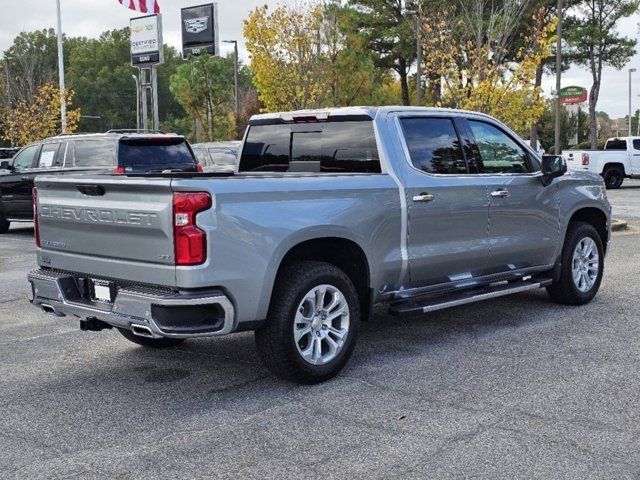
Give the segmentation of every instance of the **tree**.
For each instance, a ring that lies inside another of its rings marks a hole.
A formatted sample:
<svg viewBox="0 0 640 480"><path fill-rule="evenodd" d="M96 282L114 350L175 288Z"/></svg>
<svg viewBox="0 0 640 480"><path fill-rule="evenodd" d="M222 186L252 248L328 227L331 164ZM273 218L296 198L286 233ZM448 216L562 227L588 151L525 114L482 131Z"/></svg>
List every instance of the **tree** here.
<svg viewBox="0 0 640 480"><path fill-rule="evenodd" d="M498 118L523 135L527 135L527 129L544 113L544 101L540 87L535 86L536 72L541 62L549 53L553 39L551 33L555 27L555 22L549 20L544 11L537 12L530 21L527 35L516 36L523 7L522 3L515 0L504 1L499 10L491 10L490 23L485 22L484 8L486 3L482 0L465 0L465 13L461 13L456 6L446 9L438 16L425 16L423 22L423 43L425 55L425 69L441 77L443 84L442 105L485 112ZM508 55L513 49L515 53Z"/></svg>
<svg viewBox="0 0 640 480"><path fill-rule="evenodd" d="M44 138L56 135L61 132L60 115L60 109L61 101L59 88L54 83L46 83L37 90L34 101L19 100L5 120L4 131L5 140L14 139L19 146ZM68 108L67 113L67 132L72 133L75 129L80 117L80 110ZM72 91L66 89L65 94L66 106L71 107L73 95Z"/></svg>
<svg viewBox="0 0 640 480"><path fill-rule="evenodd" d="M640 5L640 0L585 0L576 7L576 13L568 16L567 24L571 26L570 32L567 38L570 48L570 53L576 58L578 63L588 68L592 76L592 84L589 95L590 140L592 148L596 148L598 143L597 114L596 110L601 84L603 66L609 66L619 69L623 68L635 53L636 40L619 35L616 29L616 25L620 19L628 17L637 12Z"/></svg>
<svg viewBox="0 0 640 480"><path fill-rule="evenodd" d="M417 1L391 0L349 0L348 4L352 7L356 28L365 40L367 48L375 53L375 65L384 70L392 69L399 75L403 105L410 105L410 99L408 79L410 69L416 58L415 14L418 9Z"/></svg>
<svg viewBox="0 0 640 480"><path fill-rule="evenodd" d="M233 57L226 58L204 55L199 57L191 56L188 62L181 64L170 78L170 90L188 114L199 123L204 126L204 141L225 140L235 138L234 100L234 84L233 79L235 64Z"/></svg>

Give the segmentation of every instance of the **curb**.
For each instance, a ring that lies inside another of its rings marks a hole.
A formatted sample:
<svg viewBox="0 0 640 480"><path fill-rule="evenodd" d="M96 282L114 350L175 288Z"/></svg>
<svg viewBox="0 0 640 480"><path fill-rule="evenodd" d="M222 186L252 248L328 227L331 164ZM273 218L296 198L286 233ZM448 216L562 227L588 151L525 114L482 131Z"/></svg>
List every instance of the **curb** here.
<svg viewBox="0 0 640 480"><path fill-rule="evenodd" d="M612 220L611 230L614 232L626 230L628 229L628 225L626 221L617 219L613 219L615 220Z"/></svg>

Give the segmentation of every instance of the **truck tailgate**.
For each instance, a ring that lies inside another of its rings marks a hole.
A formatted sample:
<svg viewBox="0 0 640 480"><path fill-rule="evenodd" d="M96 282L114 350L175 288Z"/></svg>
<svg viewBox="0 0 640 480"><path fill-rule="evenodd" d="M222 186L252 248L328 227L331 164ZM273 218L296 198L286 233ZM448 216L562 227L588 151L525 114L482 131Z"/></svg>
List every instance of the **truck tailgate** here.
<svg viewBox="0 0 640 480"><path fill-rule="evenodd" d="M40 177L35 181L38 192L38 214L41 249L39 253L39 263L43 266L76 272L85 272L93 275L168 286L175 286L175 272L172 221L172 200L171 179L114 177L97 175L82 177Z"/></svg>

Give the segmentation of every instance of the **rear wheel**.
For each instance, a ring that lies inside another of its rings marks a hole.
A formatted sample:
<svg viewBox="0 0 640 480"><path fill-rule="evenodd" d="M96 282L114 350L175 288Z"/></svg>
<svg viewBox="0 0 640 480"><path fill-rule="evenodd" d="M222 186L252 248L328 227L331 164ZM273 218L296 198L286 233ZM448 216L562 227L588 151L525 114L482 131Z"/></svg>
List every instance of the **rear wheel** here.
<svg viewBox="0 0 640 480"><path fill-rule="evenodd" d="M607 167L603 174L605 185L607 189L615 189L620 188L624 180L624 171L619 167Z"/></svg>
<svg viewBox="0 0 640 480"><path fill-rule="evenodd" d="M590 224L582 222L576 222L570 224L566 237L561 258L560 277L558 281L547 287L548 294L556 301L563 304L580 305L590 302L595 296L601 284L604 265L604 251L601 239L596 229Z"/></svg>
<svg viewBox="0 0 640 480"><path fill-rule="evenodd" d="M134 333L127 329L118 328L119 332L128 340L132 342L145 347L154 348L166 348L174 346L181 343L186 339L172 338L152 338L135 335Z"/></svg>
<svg viewBox="0 0 640 480"><path fill-rule="evenodd" d="M8 231L10 226L10 222L6 219L2 213L0 213L0 234L4 234Z"/></svg>
<svg viewBox="0 0 640 480"><path fill-rule="evenodd" d="M350 279L342 270L331 264L313 261L302 261L285 268L281 273L274 289L272 302L266 324L255 332L256 347L263 362L270 371L281 378L299 383L312 384L327 380L340 372L350 358L356 342L360 319L360 307L357 293Z"/></svg>

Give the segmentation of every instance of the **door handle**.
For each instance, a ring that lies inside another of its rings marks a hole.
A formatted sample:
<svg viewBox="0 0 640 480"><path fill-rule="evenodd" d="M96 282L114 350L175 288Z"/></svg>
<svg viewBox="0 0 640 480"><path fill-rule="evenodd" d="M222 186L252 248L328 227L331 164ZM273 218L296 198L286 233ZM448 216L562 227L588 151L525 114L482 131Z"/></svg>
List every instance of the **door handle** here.
<svg viewBox="0 0 640 480"><path fill-rule="evenodd" d="M494 191L489 194L493 197L508 197L509 195L509 194L508 190L504 189L500 189L495 191Z"/></svg>
<svg viewBox="0 0 640 480"><path fill-rule="evenodd" d="M434 199L434 195L425 193L421 193L420 195L416 195L411 198L415 202L429 202L433 200Z"/></svg>

